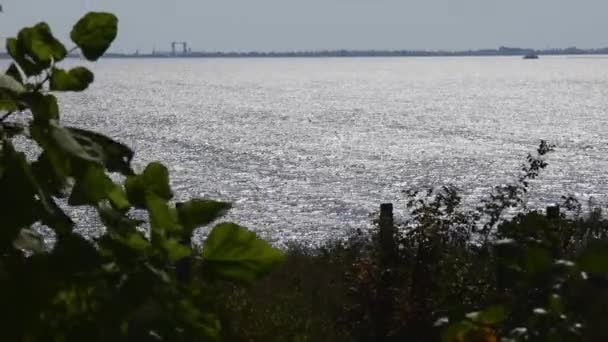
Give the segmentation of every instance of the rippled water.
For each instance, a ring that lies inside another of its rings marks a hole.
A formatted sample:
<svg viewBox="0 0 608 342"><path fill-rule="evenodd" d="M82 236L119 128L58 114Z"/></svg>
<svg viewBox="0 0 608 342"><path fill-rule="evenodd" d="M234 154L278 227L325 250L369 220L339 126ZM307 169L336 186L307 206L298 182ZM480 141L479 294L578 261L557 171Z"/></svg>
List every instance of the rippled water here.
<svg viewBox="0 0 608 342"><path fill-rule="evenodd" d="M608 189L608 124L608 59L553 57L532 61L509 57L485 58L239 59L106 60L92 66L97 76L95 85L84 94L61 96L65 122L98 130L134 146L137 166L157 159L169 166L178 200L196 195L232 201L236 206L229 217L275 240L305 239L318 240L342 234L349 229L366 226L380 202L393 202L402 209L402 189L453 184L460 186L471 201L487 192L489 186L512 180L527 152L533 151L541 138L558 144L558 151L549 158L550 167L535 184L530 199L536 206L559 200L560 195L571 193L604 200Z"/></svg>

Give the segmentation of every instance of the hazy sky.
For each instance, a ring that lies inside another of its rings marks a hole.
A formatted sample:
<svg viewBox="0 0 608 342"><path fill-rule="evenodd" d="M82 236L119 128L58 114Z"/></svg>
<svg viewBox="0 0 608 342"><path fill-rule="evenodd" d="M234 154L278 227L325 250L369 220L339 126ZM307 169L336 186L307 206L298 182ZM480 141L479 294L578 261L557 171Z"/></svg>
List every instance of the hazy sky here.
<svg viewBox="0 0 608 342"><path fill-rule="evenodd" d="M49 22L57 35L64 38L77 18L87 10L101 10L114 12L120 18L119 35L112 51L130 52L138 48L143 52L153 49L168 50L171 40L188 41L193 50L222 51L264 50L373 49L460 49L495 48L501 45L539 48L576 46L581 47L608 47L608 0L602 0L177 0L0 0L4 10L0 15L0 39L14 35L19 28L43 20Z"/></svg>

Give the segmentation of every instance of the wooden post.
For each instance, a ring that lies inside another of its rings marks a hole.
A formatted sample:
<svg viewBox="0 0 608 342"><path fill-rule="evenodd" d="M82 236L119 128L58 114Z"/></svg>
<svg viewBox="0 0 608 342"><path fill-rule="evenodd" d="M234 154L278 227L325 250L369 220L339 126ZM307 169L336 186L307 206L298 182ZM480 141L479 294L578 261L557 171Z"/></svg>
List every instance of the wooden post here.
<svg viewBox="0 0 608 342"><path fill-rule="evenodd" d="M559 205L551 205L546 208L546 214L547 218L552 220L557 219L559 218L560 214L560 209Z"/></svg>
<svg viewBox="0 0 608 342"><path fill-rule="evenodd" d="M378 292L378 300L375 317L375 341L382 342L390 340L390 323L394 310L394 297L393 292L396 257L396 252L395 231L393 213L393 205L390 203L385 203L380 205L379 234L379 257L381 277L381 283Z"/></svg>
<svg viewBox="0 0 608 342"><path fill-rule="evenodd" d="M380 219L379 223L380 233L380 243L381 253L385 256L385 260L382 261L385 262L385 267L387 263L389 264L395 259L391 260L395 255L396 251L395 232L394 224L393 211L393 203L385 203L380 205Z"/></svg>

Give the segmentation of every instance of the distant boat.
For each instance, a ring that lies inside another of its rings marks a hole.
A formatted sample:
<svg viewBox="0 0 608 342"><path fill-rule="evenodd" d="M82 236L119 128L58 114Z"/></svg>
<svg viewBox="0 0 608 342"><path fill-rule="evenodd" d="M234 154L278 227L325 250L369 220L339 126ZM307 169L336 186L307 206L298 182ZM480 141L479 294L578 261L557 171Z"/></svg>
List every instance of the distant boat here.
<svg viewBox="0 0 608 342"><path fill-rule="evenodd" d="M530 54L526 54L523 58L524 59L539 59L539 56L533 53L528 53Z"/></svg>

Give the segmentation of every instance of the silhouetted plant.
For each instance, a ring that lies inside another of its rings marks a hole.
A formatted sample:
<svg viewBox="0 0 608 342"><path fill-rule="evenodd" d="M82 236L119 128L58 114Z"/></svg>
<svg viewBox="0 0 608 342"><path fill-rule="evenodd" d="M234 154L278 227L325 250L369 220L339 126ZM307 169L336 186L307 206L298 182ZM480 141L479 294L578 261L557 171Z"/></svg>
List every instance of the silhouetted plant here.
<svg viewBox="0 0 608 342"><path fill-rule="evenodd" d="M477 209L482 216L486 218L480 231L483 236L487 239L495 230L496 226L501 220L505 211L512 208L516 208L525 204L524 195L529 191L530 181L538 177L540 171L547 167L548 163L542 158L547 154L554 151L555 146L543 140L542 139L535 155L529 153L526 159L528 161L522 165L521 170L522 174L518 177L517 181L511 184L496 186L488 198L482 199L481 204Z"/></svg>
<svg viewBox="0 0 608 342"><path fill-rule="evenodd" d="M88 61L95 61L105 53L117 34L117 17L108 13L89 13L77 22L70 35L76 47L69 51L52 34L48 24L42 23L22 29L16 37L7 39L7 51L14 61L0 78L0 223L0 333L5 341L197 341L219 337L220 322L210 309L210 295L204 291L205 284L218 280L246 283L255 281L283 260L282 253L256 238L254 234L233 223L222 223L214 227L201 249L190 242L196 228L212 223L230 209L230 204L206 199L197 199L174 204L167 168L156 162L148 164L142 172L135 172L130 165L134 152L129 147L99 133L60 125L60 112L54 92L85 90L94 80L94 74L83 66L62 70L58 64L77 48ZM69 208L80 206L94 209L103 225L102 235L92 241L75 232ZM38 231L46 226L54 233L55 243L48 244ZM144 210L148 218L145 222L132 218L133 210Z"/></svg>

